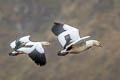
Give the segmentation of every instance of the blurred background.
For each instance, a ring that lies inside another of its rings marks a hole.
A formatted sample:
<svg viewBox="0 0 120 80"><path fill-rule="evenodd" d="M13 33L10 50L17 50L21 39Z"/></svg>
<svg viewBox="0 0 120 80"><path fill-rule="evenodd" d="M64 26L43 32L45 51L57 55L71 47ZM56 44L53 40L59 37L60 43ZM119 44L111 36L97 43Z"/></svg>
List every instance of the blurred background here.
<svg viewBox="0 0 120 80"><path fill-rule="evenodd" d="M120 0L0 0L0 80L119 80L120 78L120 43ZM64 57L61 57L57 56L57 51L61 49L62 49L56 38L52 33L51 31L51 27L53 26L54 21L55 21L68 24L75 27L79 29L81 37L88 35L92 36L91 39L96 39L100 41L104 47L100 48L95 48L95 47L87 51L77 55L68 55ZM27 55L21 55L16 57L12 57L7 54L12 51L9 45L12 41L26 35L31 35L31 40L34 41L44 41L42 40L51 41L53 45L49 47L45 47L45 51L47 59L47 63L46 66L42 67L37 66Z"/></svg>

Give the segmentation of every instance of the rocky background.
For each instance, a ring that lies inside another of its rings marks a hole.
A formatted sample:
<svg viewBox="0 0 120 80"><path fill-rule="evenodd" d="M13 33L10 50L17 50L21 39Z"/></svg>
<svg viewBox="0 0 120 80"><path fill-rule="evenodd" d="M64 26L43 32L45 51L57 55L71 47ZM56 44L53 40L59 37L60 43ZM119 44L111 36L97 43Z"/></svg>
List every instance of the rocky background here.
<svg viewBox="0 0 120 80"><path fill-rule="evenodd" d="M0 0L0 80L119 80L120 78L120 43L120 8L120 0ZM60 57L56 54L58 50L62 49L57 40L55 36L52 34L51 29L52 26L55 21L68 24L77 28L80 30L80 35L83 36L89 35L92 36L91 39L96 39L100 41L104 47L100 48L95 48L95 47L87 51L77 55L68 55L64 57ZM48 47L45 47L47 60L47 65L43 67L40 67L35 64L27 55L21 55L16 57L12 57L7 54L12 51L9 45L11 41L26 35L31 35L31 40L34 41L41 41L45 40L50 41L52 42L52 46Z"/></svg>

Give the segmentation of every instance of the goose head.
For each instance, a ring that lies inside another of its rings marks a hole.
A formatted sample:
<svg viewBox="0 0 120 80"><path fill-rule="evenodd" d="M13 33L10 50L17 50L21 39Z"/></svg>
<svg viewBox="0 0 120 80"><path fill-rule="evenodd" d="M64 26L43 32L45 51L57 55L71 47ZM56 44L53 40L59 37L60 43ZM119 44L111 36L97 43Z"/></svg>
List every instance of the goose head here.
<svg viewBox="0 0 120 80"><path fill-rule="evenodd" d="M94 45L94 46L98 47L102 47L101 43L99 41L95 40Z"/></svg>
<svg viewBox="0 0 120 80"><path fill-rule="evenodd" d="M47 41L44 41L40 43L43 45L50 45L51 43Z"/></svg>
<svg viewBox="0 0 120 80"><path fill-rule="evenodd" d="M102 46L100 42L96 40L90 40L86 41L86 46L89 47L95 46L98 47L102 47Z"/></svg>

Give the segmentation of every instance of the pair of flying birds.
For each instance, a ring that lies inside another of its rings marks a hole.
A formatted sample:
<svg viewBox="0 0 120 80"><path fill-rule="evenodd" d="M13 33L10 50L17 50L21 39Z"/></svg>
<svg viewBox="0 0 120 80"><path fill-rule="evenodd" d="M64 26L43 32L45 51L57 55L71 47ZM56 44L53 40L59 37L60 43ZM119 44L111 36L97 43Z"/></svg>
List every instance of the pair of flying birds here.
<svg viewBox="0 0 120 80"><path fill-rule="evenodd" d="M93 46L101 47L101 45L99 41L95 40L89 40L87 39L91 37L90 36L80 37L79 32L79 30L69 25L55 22L51 30L52 30L53 34L55 34L55 36L57 36L59 43L62 45L63 49L63 50L57 52L58 56L64 56L68 54L78 54L83 51L87 50ZM41 45L50 45L50 42L46 41L40 42L33 42L29 40L30 36L28 35L29 36L25 36L21 38L17 41L16 40L11 43L10 44L11 47L14 51L8 54L11 56L16 56L22 54L28 54L28 55L37 65L44 66L46 63L46 58L43 46Z"/></svg>

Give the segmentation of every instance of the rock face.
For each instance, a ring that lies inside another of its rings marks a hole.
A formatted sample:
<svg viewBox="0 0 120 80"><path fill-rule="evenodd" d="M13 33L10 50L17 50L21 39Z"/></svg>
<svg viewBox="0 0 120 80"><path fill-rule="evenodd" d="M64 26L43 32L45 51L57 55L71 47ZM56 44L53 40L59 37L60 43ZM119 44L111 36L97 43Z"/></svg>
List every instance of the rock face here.
<svg viewBox="0 0 120 80"><path fill-rule="evenodd" d="M58 0L5 0L0 0L0 38L1 36L0 43L0 80L119 80L120 78L119 73L120 75L120 61L119 63L120 57L120 49L119 51L120 43L119 44L120 38L119 36L120 32L120 4L120 0ZM89 35L92 36L92 39L96 39L100 41L103 45L103 48L97 48L91 49L88 51L78 55L70 55L63 57L58 57L56 53L61 47L55 38L51 31L50 31L54 21L62 22L76 27L80 29L81 36ZM43 67L37 67L28 57L24 55L22 57L22 55L15 57L10 57L8 54L11 50L9 46L9 43L15 39L28 34L30 34L33 41L37 41L48 40L53 42L53 46L49 47L46 47L47 65Z"/></svg>

